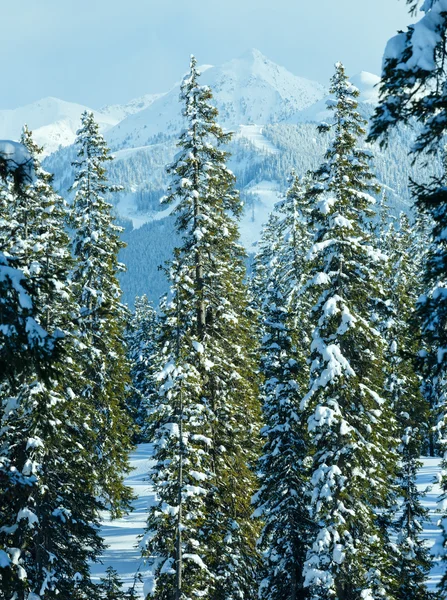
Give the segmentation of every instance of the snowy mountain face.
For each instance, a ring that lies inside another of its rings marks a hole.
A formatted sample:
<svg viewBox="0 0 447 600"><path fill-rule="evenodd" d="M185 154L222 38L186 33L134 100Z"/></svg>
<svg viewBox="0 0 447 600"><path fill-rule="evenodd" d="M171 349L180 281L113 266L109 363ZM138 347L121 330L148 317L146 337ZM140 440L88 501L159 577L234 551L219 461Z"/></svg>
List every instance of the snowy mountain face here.
<svg viewBox="0 0 447 600"><path fill-rule="evenodd" d="M286 121L294 114L310 106L325 95L326 89L318 83L298 77L272 62L256 50L251 50L240 58L230 61L219 67L207 66L202 68L202 83L211 87L216 105L219 111L220 124L227 129L238 131L241 125L262 125ZM107 139L114 150L131 147L140 147L152 144L157 136L177 135L182 128L183 122L179 100L180 84L176 84L168 93L157 99L147 108L125 119L107 133Z"/></svg>
<svg viewBox="0 0 447 600"><path fill-rule="evenodd" d="M68 102L51 97L47 97L35 103L12 110L0 110L0 138L16 140L20 137L23 125L27 124L34 133L35 140L44 147L45 155L49 155L62 147L73 144L80 121L80 117L83 111L92 110L85 106ZM102 131L106 131L115 125L118 121L113 115L104 114L99 111L93 111Z"/></svg>
<svg viewBox="0 0 447 600"><path fill-rule="evenodd" d="M102 107L99 111L101 115L109 117L115 121L115 124L123 120L127 117L148 108L154 102L163 96L165 94L146 94L123 105L119 104L109 105Z"/></svg>
<svg viewBox="0 0 447 600"><path fill-rule="evenodd" d="M202 66L202 83L211 86L221 125L236 133L228 149L232 155L229 165L237 177L237 184L246 208L240 224L241 240L249 253L253 253L262 228L274 206L286 189L288 176L293 167L299 174L318 167L330 139L317 133L317 123L330 120L331 115L326 106L328 91L321 84L295 76L262 55L259 51L253 50L219 67ZM167 94L148 95L124 105L112 105L97 111L97 117L103 124L103 130L116 158L110 165L109 176L112 181L124 185L125 191L117 196L116 209L125 230L124 236L127 246L120 255L128 270L121 278L125 301L132 305L134 296L146 293L156 302L167 286L164 274L157 268L170 258L176 239L171 208L162 210L159 200L164 195L168 183L166 168L175 155L178 136L183 127L182 108L179 102L179 82ZM407 154L408 133L396 132L388 149L374 148L378 178L387 191L389 201L395 212L408 209L409 198L407 184L411 167ZM55 183L65 196L72 181L71 162L74 158L74 149L67 146L47 157L45 167L55 174ZM362 71L351 80L361 92L360 110L366 119L371 116L376 102L378 77ZM45 126L51 131L65 132L61 124L69 130L62 136L69 144L74 138L78 117L84 107L76 107L75 125L67 118L37 123L40 143L44 143ZM16 137L11 134L6 136L0 125L0 137Z"/></svg>

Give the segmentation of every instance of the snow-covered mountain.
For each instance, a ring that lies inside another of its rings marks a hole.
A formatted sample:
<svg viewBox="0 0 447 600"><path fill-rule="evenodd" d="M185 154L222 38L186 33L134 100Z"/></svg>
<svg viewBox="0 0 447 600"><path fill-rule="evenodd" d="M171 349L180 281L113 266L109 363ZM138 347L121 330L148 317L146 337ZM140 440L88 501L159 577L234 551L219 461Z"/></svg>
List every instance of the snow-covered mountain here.
<svg viewBox="0 0 447 600"><path fill-rule="evenodd" d="M108 116L113 119L117 123L123 120L127 117L147 108L155 101L164 95L163 93L159 94L147 94L140 97L136 98L125 104L106 105L100 109L99 113L104 116Z"/></svg>
<svg viewBox="0 0 447 600"><path fill-rule="evenodd" d="M296 76L271 61L256 50L250 50L242 56L219 66L202 66L202 82L212 87L214 102L219 111L219 121L226 128L236 133L229 147L232 156L229 165L237 177L237 184L246 208L240 224L241 240L250 253L255 251L261 229L272 209L286 189L288 177L292 168L301 174L320 165L329 140L317 132L316 124L331 117L326 106L328 91L322 84ZM157 268L170 258L173 247L177 242L171 208L161 208L159 200L165 193L167 184L166 165L171 162L176 152L176 143L183 124L179 99L180 84L176 83L167 94L145 96L124 105L111 105L100 110L97 119L106 119L105 136L116 158L109 166L110 180L124 186L125 191L116 197L116 210L126 228L124 236L127 247L120 255L127 268L121 279L125 301L132 305L134 295L146 293L156 302L160 294L167 290L163 273ZM407 181L411 167L407 154L408 136L402 131L387 149L375 148L377 176L388 191L389 200L395 211L405 210L409 200ZM55 183L65 195L72 182L71 163L74 157L73 147L60 149L47 158L45 167L55 174ZM350 80L360 89L360 109L366 118L371 117L377 97L377 76L362 71Z"/></svg>
<svg viewBox="0 0 447 600"><path fill-rule="evenodd" d="M263 125L286 121L295 114L310 106L325 95L326 89L319 83L293 75L285 69L271 61L257 50L252 49L240 57L230 61L219 67L210 66L202 67L202 82L212 88L215 103L219 111L219 121L224 127L238 131L241 125ZM167 136L177 134L182 127L181 107L179 101L179 82L166 94L157 99L148 107L125 119L107 133L107 139L114 150L151 145L157 135Z"/></svg>
<svg viewBox="0 0 447 600"><path fill-rule="evenodd" d="M48 155L62 147L72 145L76 136L76 131L79 127L81 113L85 110L92 110L87 107L79 104L67 102L53 97L47 97L28 105L10 110L0 110L0 138L17 140L20 136L23 125L27 124L34 133L35 140L44 147L45 154ZM103 133L112 127L118 122L117 118L110 114L93 111Z"/></svg>

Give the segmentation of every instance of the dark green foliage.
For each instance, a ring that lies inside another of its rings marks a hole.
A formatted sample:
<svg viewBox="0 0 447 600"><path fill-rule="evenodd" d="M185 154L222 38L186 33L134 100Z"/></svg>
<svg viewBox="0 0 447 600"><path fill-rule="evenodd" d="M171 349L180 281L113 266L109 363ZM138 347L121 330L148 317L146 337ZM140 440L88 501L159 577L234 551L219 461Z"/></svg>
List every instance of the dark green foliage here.
<svg viewBox="0 0 447 600"><path fill-rule="evenodd" d="M127 406L132 419L137 428L134 438L135 443L149 441L145 428L147 421L156 392L155 374L157 365L155 364L158 345L159 327L156 313L146 296L135 298L135 311L130 320L126 333L128 356L131 366L130 374L132 382L132 389L127 401Z"/></svg>
<svg viewBox="0 0 447 600"><path fill-rule="evenodd" d="M154 407L152 436L155 440L155 464L150 475L159 498L159 504L149 513L146 551L154 574L149 585L152 596L159 598L186 598L198 593L210 598L250 597L255 593L258 558L256 548L257 527L251 519L250 497L254 489L255 479L252 471L258 450L257 433L259 424L255 372L255 338L245 284L244 250L237 243L238 231L235 219L241 214L241 203L234 187L234 176L225 165L227 155L220 147L231 138L216 123L217 111L211 104L211 91L198 83L199 74L193 57L190 72L183 81L181 95L187 126L179 141L180 152L169 169L172 179L165 202L176 204L177 227L182 236L182 244L177 250L170 271L172 298L164 307L161 325L161 363L159 399Z"/></svg>
<svg viewBox="0 0 447 600"><path fill-rule="evenodd" d="M370 167L371 152L357 146L357 140L365 134L364 123L356 109L359 92L349 82L342 65L338 63L330 88L335 97L331 105L334 112L334 139L326 154L326 161L315 175L316 180L309 194L315 199L312 217L315 233L314 242L309 255L311 261L308 284L316 301L310 319L313 328L311 348L311 372L309 389L302 402L307 418L312 458L312 513L319 527L305 565L305 583L310 589L311 597L323 600L335 597L343 598L374 597L383 589L389 594L391 586L387 573L387 559L382 532L375 515L393 502L393 482L397 459L393 445L394 423L389 405L383 400L383 342L371 320L372 306L381 292L377 274L384 257L373 245L369 227L374 199L370 194L378 190Z"/></svg>
<svg viewBox="0 0 447 600"><path fill-rule="evenodd" d="M51 188L51 177L41 169L39 161L40 150L32 141L30 132L25 129L22 139L33 157L36 180L17 191L8 179L2 186L0 192L0 288L1 292L0 329L0 536L0 599L5 600L44 597L49 600L60 598L97 599L96 588L91 582L89 563L98 559L104 547L99 532L99 511L104 507L95 493L96 476L89 451L90 431L94 416L90 406L74 392L83 378L77 366L77 341L73 334L73 319L78 311L68 283L68 275L72 265L65 227L65 209L62 201Z"/></svg>
<svg viewBox="0 0 447 600"><path fill-rule="evenodd" d="M74 293L81 310L78 326L82 344L81 351L86 385L79 392L91 405L97 418L93 428L95 434L95 447L93 451L97 459L98 491L116 515L129 507L131 492L123 483L124 476L128 470L128 456L131 446L132 426L125 408L125 401L129 382L129 365L125 356L124 335L126 317L125 310L120 301L121 293L117 277L123 267L118 261L118 253L123 245L120 239L121 228L115 225L111 205L106 200L106 195L118 190L117 186L108 185L105 166L112 158L91 112L82 114L81 127L77 133L78 160L74 163L76 174L73 186L75 194L71 215L71 224L74 228L73 251L75 262L72 277Z"/></svg>

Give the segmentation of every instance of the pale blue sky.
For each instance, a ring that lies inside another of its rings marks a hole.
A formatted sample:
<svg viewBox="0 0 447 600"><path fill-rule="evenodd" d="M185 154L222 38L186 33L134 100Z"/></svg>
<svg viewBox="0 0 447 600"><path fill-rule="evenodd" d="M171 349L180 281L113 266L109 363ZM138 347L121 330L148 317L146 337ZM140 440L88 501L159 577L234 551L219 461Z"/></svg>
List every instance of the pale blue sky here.
<svg viewBox="0 0 447 600"><path fill-rule="evenodd" d="M12 108L32 102L46 96L53 96L98 108L107 103L120 103L145 93L167 91L187 68L189 55L194 52L201 64L218 64L241 55L247 48L256 47L268 57L296 74L326 83L332 73L334 61L343 60L351 76L362 69L379 73L385 41L398 29L404 29L409 21L405 0L16 0L0 0L0 37L4 51L2 66L0 108Z"/></svg>

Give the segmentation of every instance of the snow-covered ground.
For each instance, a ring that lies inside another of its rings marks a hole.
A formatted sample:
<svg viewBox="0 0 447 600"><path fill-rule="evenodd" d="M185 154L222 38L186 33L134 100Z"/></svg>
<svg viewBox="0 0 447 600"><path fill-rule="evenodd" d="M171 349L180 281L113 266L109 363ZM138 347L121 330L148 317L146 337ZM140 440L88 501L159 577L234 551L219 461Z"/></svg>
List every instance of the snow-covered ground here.
<svg viewBox="0 0 447 600"><path fill-rule="evenodd" d="M108 546L102 559L102 564L93 565L92 570L95 577L103 576L107 567L112 566L116 569L124 583L125 590L133 584L134 576L137 571L144 573L144 566L142 562L139 549L137 548L138 538L144 530L148 506L154 501L154 496L146 480L148 469L152 454L152 444L140 444L131 457L131 463L132 471L127 478L126 482L133 490L137 497L133 504L135 510L122 518L110 521L105 514L102 529L102 533Z"/></svg>
<svg viewBox="0 0 447 600"><path fill-rule="evenodd" d="M133 490L137 497L134 503L134 511L123 518L111 521L105 517L102 529L103 536L109 546L103 557L103 564L93 565L93 572L96 577L102 576L109 565L113 566L118 572L126 587L132 585L135 572L140 571L144 577L145 569L137 547L139 535L143 533L146 517L147 508L155 499L146 479L146 476L152 455L152 449L150 444L140 444L132 455L131 460L132 472L127 479L127 483ZM426 457L418 479L418 486L421 491L431 486L430 490L426 495L424 503L430 511L430 522L425 524L424 535L431 547L438 533L436 523L439 517L436 513L436 503L439 492L439 486L432 483L439 468L439 459ZM430 580L430 586L433 590L441 577L443 566L438 564L434 567Z"/></svg>
<svg viewBox="0 0 447 600"><path fill-rule="evenodd" d="M439 516L436 511L437 507L437 499L440 493L440 489L438 484L434 483L436 476L439 471L439 458L423 457L423 466L419 474L418 481L418 489L422 491L429 489L424 499L424 505L430 510L430 522L424 524L424 538L427 539L429 546L433 546L435 540L439 534L437 523ZM438 563L434 567L431 574L429 585L430 589L435 589L436 585L440 580L442 572L445 570L445 566Z"/></svg>

